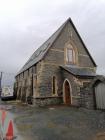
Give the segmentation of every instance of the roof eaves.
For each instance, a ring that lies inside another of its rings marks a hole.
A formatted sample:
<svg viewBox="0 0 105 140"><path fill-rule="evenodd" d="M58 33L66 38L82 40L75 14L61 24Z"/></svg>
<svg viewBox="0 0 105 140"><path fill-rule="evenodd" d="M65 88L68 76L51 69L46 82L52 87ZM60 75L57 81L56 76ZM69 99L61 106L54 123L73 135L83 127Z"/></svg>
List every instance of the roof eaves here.
<svg viewBox="0 0 105 140"><path fill-rule="evenodd" d="M78 77L96 77L96 75L86 75L84 74L85 75L80 74L82 75L74 73L66 68L62 66L60 66L61 68L65 70L69 73L70 73L75 76Z"/></svg>
<svg viewBox="0 0 105 140"><path fill-rule="evenodd" d="M75 76L76 76L75 73L72 72L62 66L59 67L65 70Z"/></svg>

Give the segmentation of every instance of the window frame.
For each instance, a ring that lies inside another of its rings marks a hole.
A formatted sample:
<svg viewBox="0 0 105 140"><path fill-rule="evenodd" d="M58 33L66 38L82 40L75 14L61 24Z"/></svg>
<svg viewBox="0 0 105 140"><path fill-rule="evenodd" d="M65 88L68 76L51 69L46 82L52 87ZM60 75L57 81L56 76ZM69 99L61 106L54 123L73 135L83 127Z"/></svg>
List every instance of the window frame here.
<svg viewBox="0 0 105 140"><path fill-rule="evenodd" d="M52 93L53 95L57 95L57 80L56 76L53 76L52 79Z"/></svg>
<svg viewBox="0 0 105 140"><path fill-rule="evenodd" d="M71 44L70 47L66 47L66 54L65 52L66 58L66 64L75 64L76 62L76 54L74 49ZM73 51L71 52L72 56L69 57L69 53L68 52L69 50ZM72 59L73 60L68 59L71 57Z"/></svg>

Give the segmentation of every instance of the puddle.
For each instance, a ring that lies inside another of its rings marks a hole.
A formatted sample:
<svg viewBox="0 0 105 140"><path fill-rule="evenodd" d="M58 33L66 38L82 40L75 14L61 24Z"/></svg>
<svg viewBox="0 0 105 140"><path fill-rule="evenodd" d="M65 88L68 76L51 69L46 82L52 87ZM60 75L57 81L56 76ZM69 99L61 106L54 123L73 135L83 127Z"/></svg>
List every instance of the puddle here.
<svg viewBox="0 0 105 140"><path fill-rule="evenodd" d="M54 110L56 108L49 108L49 110Z"/></svg>

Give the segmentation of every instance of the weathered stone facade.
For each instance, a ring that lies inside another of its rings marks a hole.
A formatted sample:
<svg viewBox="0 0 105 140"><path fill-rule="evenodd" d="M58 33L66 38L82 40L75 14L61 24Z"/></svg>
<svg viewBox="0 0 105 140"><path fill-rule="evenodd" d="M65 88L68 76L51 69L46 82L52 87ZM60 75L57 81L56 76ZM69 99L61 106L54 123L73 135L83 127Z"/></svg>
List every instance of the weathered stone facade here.
<svg viewBox="0 0 105 140"><path fill-rule="evenodd" d="M50 39L45 42L45 43L40 47L45 49L44 50L40 50L39 54L34 54L32 55L33 61L32 59L33 62L29 61L18 74L16 77L15 92L16 90L17 99L27 102L29 97L32 101L33 104L40 106L52 104L58 104L65 103L66 90L65 86L66 86L64 82L68 80L69 86L70 97L71 103L69 104L76 106L84 106L89 108L89 107L91 103L90 103L85 100L91 100L88 98L90 98L92 91L90 87L86 92L86 88L84 88L84 83L91 83L95 76L96 70L96 65L94 61L89 53L82 40L74 26L70 18L58 29L58 31L54 33ZM75 53L75 63L71 64L67 63L66 56L67 55L66 51L69 46L72 46ZM83 70L85 67L86 71L91 71L92 74L89 75L81 73L73 73L70 71L65 71L67 70L61 68L61 66L68 66L69 68ZM36 60L40 58L38 57L42 57L38 62ZM35 61L34 65L31 66L30 63L33 63Z"/></svg>
<svg viewBox="0 0 105 140"><path fill-rule="evenodd" d="M34 99L33 97L33 104L36 106L40 106L53 105L62 104L63 102L62 97L39 97L41 98L36 98Z"/></svg>

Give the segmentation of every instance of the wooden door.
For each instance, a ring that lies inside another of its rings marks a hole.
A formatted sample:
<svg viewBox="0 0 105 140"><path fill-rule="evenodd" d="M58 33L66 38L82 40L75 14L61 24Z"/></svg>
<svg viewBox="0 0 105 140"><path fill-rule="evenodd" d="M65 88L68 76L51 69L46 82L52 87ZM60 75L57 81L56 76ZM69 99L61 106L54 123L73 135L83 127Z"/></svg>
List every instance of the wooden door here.
<svg viewBox="0 0 105 140"><path fill-rule="evenodd" d="M65 104L70 105L71 103L70 88L70 86L67 80L65 83Z"/></svg>
<svg viewBox="0 0 105 140"><path fill-rule="evenodd" d="M96 105L97 109L105 109L105 84L104 83L100 83L95 87L95 91Z"/></svg>

